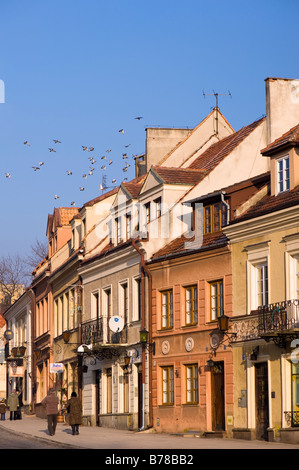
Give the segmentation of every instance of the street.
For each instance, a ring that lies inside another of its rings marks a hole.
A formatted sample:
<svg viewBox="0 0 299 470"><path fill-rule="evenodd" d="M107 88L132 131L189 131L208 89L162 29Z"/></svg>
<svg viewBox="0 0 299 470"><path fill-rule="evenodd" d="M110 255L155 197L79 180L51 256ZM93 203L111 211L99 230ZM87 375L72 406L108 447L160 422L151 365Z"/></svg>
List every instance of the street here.
<svg viewBox="0 0 299 470"><path fill-rule="evenodd" d="M30 436L26 436L18 434L0 428L0 449L3 450L21 449L19 450L28 449L35 449L33 450L41 449L45 450L50 449L69 449L73 448L69 445L65 445L55 442L48 441Z"/></svg>

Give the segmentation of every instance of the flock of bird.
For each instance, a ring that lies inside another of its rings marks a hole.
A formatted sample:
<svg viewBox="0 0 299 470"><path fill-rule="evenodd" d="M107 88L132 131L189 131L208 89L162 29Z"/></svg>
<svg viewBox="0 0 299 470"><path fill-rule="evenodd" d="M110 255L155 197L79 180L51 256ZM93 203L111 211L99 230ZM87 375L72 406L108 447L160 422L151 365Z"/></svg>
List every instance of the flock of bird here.
<svg viewBox="0 0 299 470"><path fill-rule="evenodd" d="M107 167L112 165L114 161L110 158L107 158L111 152L111 148L106 150L106 155L101 156L100 159L102 162L101 170L105 171ZM92 176L95 169L96 160L93 156L89 156L88 158L90 162L88 171L81 176L85 179L89 176ZM99 190L104 191L112 188L116 186L117 181L114 177L111 182L115 186L108 187L106 183L106 176L103 176L102 183L100 186ZM56 152L55 145L63 143L59 140L53 138L54 146L48 148L49 152ZM40 161L38 165L31 166L35 172L40 170L42 166L46 165L44 161ZM94 152L95 148L81 145L84 152ZM122 170L125 174L131 165L127 162L124 162L124 166ZM128 157L128 153L122 153L122 159L127 161ZM12 175L8 172L6 172L5 175L7 179L10 179ZM30 142L26 139L23 144L30 147ZM67 175L70 176L74 173L70 170L66 170ZM119 129L118 132L124 135L125 133L124 129ZM85 186L80 186L79 188L80 192L85 190ZM59 199L59 195L55 193L54 200ZM129 148L131 144L123 146L127 149ZM134 119L140 120L143 118L139 116ZM75 206L75 201L72 201L70 205ZM124 178L123 181L127 181L127 178ZM133 159L135 156L133 154Z"/></svg>

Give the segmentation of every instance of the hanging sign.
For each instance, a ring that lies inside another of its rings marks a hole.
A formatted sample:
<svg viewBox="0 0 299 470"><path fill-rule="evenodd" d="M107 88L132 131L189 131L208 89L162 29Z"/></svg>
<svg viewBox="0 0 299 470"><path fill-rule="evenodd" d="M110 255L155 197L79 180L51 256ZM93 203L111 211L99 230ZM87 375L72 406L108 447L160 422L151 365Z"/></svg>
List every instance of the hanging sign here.
<svg viewBox="0 0 299 470"><path fill-rule="evenodd" d="M64 368L62 363L50 363L50 373L63 373Z"/></svg>
<svg viewBox="0 0 299 470"><path fill-rule="evenodd" d="M24 367L22 366L16 366L10 365L9 368L9 377L23 377L24 373Z"/></svg>

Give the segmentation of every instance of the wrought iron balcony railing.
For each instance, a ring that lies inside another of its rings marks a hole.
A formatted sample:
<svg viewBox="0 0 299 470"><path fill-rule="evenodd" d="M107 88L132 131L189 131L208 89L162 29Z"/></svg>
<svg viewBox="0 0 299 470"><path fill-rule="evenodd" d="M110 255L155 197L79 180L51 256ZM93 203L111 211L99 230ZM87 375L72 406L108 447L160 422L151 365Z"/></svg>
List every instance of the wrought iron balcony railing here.
<svg viewBox="0 0 299 470"><path fill-rule="evenodd" d="M284 414L285 414L285 418L289 426L294 427L299 427L299 411L285 411Z"/></svg>
<svg viewBox="0 0 299 470"><path fill-rule="evenodd" d="M265 306L258 307L258 331L259 335L266 340L272 340L279 346L285 346L286 337L298 337L299 333L299 300L295 299L296 300L288 300L270 304Z"/></svg>
<svg viewBox="0 0 299 470"><path fill-rule="evenodd" d="M264 306L258 307L258 329L260 334L276 332L282 332L297 329L299 330L299 300L289 300L275 303Z"/></svg>
<svg viewBox="0 0 299 470"><path fill-rule="evenodd" d="M109 327L109 318L100 317L96 319L86 322L82 324L82 344L123 344L127 342L127 330L126 326L119 332L113 332Z"/></svg>

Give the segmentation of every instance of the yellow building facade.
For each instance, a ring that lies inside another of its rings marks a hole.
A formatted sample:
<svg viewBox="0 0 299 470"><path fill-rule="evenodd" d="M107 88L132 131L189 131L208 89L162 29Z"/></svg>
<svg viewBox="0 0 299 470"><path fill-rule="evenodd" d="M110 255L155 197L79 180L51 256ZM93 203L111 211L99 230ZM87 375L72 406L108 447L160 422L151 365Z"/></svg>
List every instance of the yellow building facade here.
<svg viewBox="0 0 299 470"><path fill-rule="evenodd" d="M299 161L298 146L298 125L261 152L264 156L271 159L267 194L261 191L261 198L244 211L224 230L231 243L232 253L234 331L236 335L232 343L233 348L235 396L234 425L234 436L249 439L279 440L286 442L299 442L299 359L297 355L299 339L299 208L298 165Z"/></svg>

